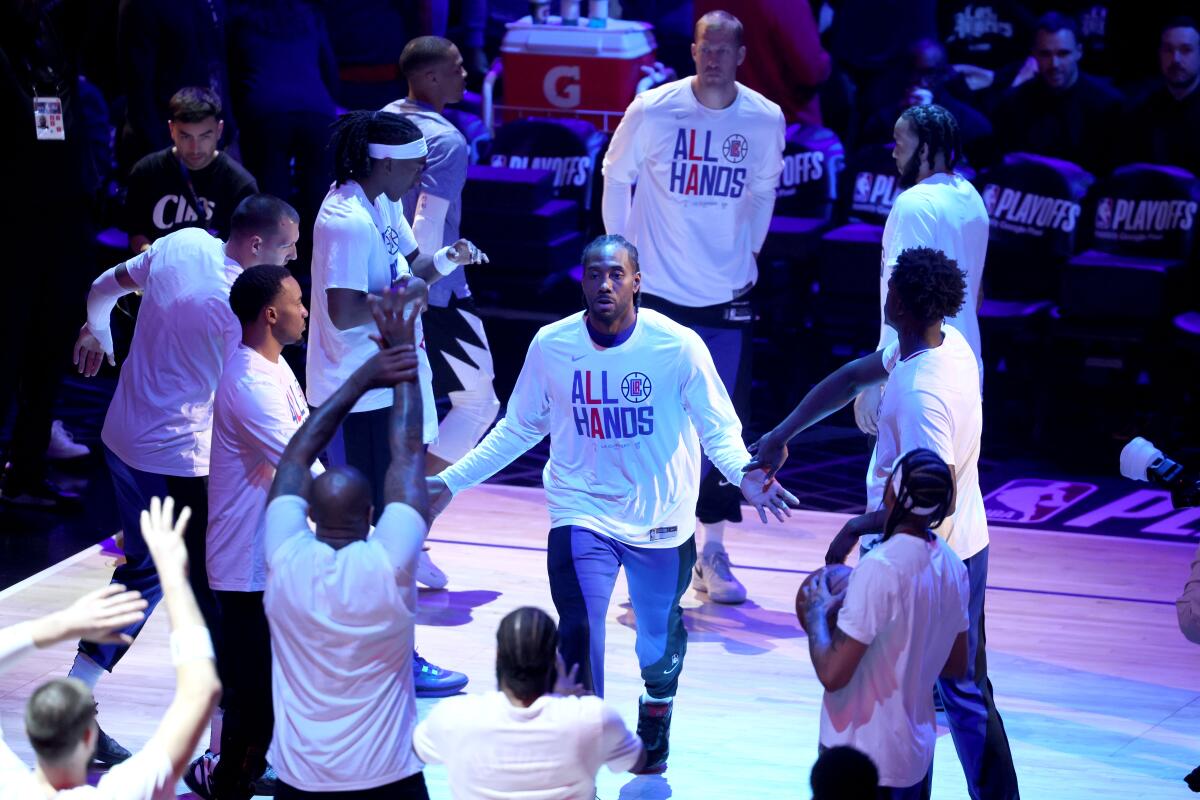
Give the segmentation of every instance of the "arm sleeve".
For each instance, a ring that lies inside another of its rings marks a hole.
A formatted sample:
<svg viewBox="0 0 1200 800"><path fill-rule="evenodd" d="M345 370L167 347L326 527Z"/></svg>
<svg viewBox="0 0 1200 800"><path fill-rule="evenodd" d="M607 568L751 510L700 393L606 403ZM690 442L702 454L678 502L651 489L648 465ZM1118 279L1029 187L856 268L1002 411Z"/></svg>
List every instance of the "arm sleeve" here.
<svg viewBox="0 0 1200 800"><path fill-rule="evenodd" d="M453 494L483 482L536 444L550 432L550 402L539 340L536 336L530 346L524 365L509 399L505 416L482 441L463 458L439 474Z"/></svg>
<svg viewBox="0 0 1200 800"><path fill-rule="evenodd" d="M897 338L895 331L884 322L884 309L888 292L887 284L900 253L907 249L915 247L930 247L938 249L936 231L938 224L932 206L923 200L901 194L896 200L893 210L891 240L885 241L880 276L880 336L878 349L882 349Z"/></svg>
<svg viewBox="0 0 1200 800"><path fill-rule="evenodd" d="M416 206L413 210L412 230L422 253L432 254L446 244L445 219L451 202L460 197L465 185L468 163L468 147L456 137L442 135L435 138L431 144L431 150L421 180L421 187Z"/></svg>
<svg viewBox="0 0 1200 800"><path fill-rule="evenodd" d="M602 705L601 713L602 717L602 751L605 763L611 772L618 773L629 771L636 763L644 747L642 740L627 728L619 714L612 708L600 701Z"/></svg>
<svg viewBox="0 0 1200 800"><path fill-rule="evenodd" d="M417 198L412 225L413 233L421 252L433 254L445 244L445 222L449 207L449 201L439 196L422 192Z"/></svg>
<svg viewBox="0 0 1200 800"><path fill-rule="evenodd" d="M1200 645L1200 549L1198 549L1193 561L1189 575L1183 591L1181 595L1176 602L1179 625L1181 631L1187 639Z"/></svg>
<svg viewBox="0 0 1200 800"><path fill-rule="evenodd" d="M696 429L706 455L732 485L740 487L743 477L742 470L752 459L741 437L742 425L716 369L710 353L698 335L687 330L684 339L685 343L681 353L681 389L684 408Z"/></svg>
<svg viewBox="0 0 1200 800"><path fill-rule="evenodd" d="M614 134L602 163L604 182L602 201L602 216L607 234L624 234L627 230L631 199L631 188L636 180L644 159L641 131L645 115L643 98L638 95L628 107Z"/></svg>
<svg viewBox="0 0 1200 800"><path fill-rule="evenodd" d="M838 614L837 625L843 633L864 645L870 645L891 619L892 599L895 593L889 574L873 559L863 559L851 574L845 600Z"/></svg>
<svg viewBox="0 0 1200 800"><path fill-rule="evenodd" d="M751 206L750 218L752 250L755 254L760 252L769 229L776 197L776 190L783 167L783 153L785 145L785 133L786 127L782 112L778 111L773 127L772 149L766 158L762 167L752 178L749 186Z"/></svg>
<svg viewBox="0 0 1200 800"><path fill-rule="evenodd" d="M377 542L383 547L395 571L397 584L407 585L415 580L417 559L422 547L427 530L426 522L412 507L402 503L389 503L384 511L370 536L370 540Z"/></svg>
<svg viewBox="0 0 1200 800"><path fill-rule="evenodd" d="M298 534L313 535L308 523L308 504L304 498L296 495L282 495L272 500L266 511L264 544L266 561L270 563L275 552L289 539Z"/></svg>

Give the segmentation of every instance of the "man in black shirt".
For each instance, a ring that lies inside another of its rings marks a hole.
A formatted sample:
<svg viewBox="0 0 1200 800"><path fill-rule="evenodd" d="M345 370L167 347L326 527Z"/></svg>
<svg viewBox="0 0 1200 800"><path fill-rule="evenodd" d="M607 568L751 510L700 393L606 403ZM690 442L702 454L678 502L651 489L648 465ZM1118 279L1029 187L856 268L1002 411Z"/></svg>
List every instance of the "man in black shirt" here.
<svg viewBox="0 0 1200 800"><path fill-rule="evenodd" d="M130 246L135 253L140 252L157 239L183 227L202 227L222 239L228 238L231 214L242 199L258 192L256 181L242 166L216 147L224 128L220 98L210 90L197 87L185 87L174 94L169 105L170 119L168 126L173 145L144 157L134 165L129 177L126 205L126 228L130 236Z"/></svg>
<svg viewBox="0 0 1200 800"><path fill-rule="evenodd" d="M997 139L1009 152L1024 151L1074 162L1094 173L1102 173L1112 166L1108 146L1114 121L1122 103L1121 95L1103 81L1080 71L1079 62L1083 54L1076 22L1071 18L1051 11L1039 20L1032 54L1037 62L1037 75L1006 93L1000 102L994 117Z"/></svg>
<svg viewBox="0 0 1200 800"><path fill-rule="evenodd" d="M1180 166L1200 177L1200 31L1194 18L1178 17L1164 25L1160 39L1159 58L1163 84L1142 103L1135 115L1141 140L1135 147L1137 158L1147 162Z"/></svg>

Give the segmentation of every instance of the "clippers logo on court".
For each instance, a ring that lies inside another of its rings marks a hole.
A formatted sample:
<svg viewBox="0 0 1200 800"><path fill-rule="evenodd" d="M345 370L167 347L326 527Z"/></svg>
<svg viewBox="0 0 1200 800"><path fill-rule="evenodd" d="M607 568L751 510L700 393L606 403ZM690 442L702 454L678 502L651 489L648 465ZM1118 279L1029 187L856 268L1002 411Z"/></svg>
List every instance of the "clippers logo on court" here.
<svg viewBox="0 0 1200 800"><path fill-rule="evenodd" d="M987 183L981 196L993 226L1012 233L1040 236L1047 231L1058 231L1069 233L1075 230L1081 210L1080 204L1067 199L1046 196L1025 192L1021 190Z"/></svg>
<svg viewBox="0 0 1200 800"><path fill-rule="evenodd" d="M717 155L712 131L702 131L692 128L679 128L676 135L670 171L670 192L685 196L723 198L739 198L745 192L748 172L746 168L731 166L745 160L749 151L749 144L746 138L738 133L728 136L720 146L721 156Z"/></svg>
<svg viewBox="0 0 1200 800"><path fill-rule="evenodd" d="M1192 229L1197 208L1197 202L1183 200L1129 199L1105 197L1098 201L1094 222L1096 237L1100 239L1130 241L1161 240L1165 234Z"/></svg>
<svg viewBox="0 0 1200 800"><path fill-rule="evenodd" d="M631 372L621 379L610 377L608 371L575 370L572 381L571 398L573 416L578 436L595 439L631 439L654 434L654 408L643 403L650 398L652 386L650 378L641 372ZM616 394L619 385L621 396Z"/></svg>
<svg viewBox="0 0 1200 800"><path fill-rule="evenodd" d="M1082 500L1097 490L1096 484L1036 479L1019 479L1010 481L984 498L986 514L989 521L1008 523L1031 524L1042 523Z"/></svg>
<svg viewBox="0 0 1200 800"><path fill-rule="evenodd" d="M885 216L889 213L896 199L902 190L896 174L875 173L867 171L858 172L855 178L852 206L853 210L860 213L872 213Z"/></svg>

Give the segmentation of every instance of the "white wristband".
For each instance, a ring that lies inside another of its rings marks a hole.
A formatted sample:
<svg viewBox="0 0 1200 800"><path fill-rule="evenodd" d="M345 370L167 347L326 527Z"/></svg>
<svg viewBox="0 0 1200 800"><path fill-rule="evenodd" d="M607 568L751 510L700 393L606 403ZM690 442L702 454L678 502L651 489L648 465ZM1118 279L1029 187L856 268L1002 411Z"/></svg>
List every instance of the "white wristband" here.
<svg viewBox="0 0 1200 800"><path fill-rule="evenodd" d="M448 257L452 247L446 246L435 252L433 256L433 261L435 269L443 276L449 276L459 265Z"/></svg>
<svg viewBox="0 0 1200 800"><path fill-rule="evenodd" d="M187 662L207 659L216 660L209 630L204 625L196 625L190 627L172 631L170 637L170 647L173 665L177 667Z"/></svg>

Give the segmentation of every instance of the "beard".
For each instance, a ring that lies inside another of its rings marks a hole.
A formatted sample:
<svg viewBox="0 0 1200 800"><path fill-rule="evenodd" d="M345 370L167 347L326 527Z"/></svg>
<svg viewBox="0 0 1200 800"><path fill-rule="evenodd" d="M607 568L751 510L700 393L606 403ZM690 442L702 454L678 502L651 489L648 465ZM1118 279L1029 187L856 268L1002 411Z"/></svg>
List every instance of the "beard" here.
<svg viewBox="0 0 1200 800"><path fill-rule="evenodd" d="M910 188L918 183L920 167L920 159L919 152L912 155L907 161L900 165L899 174L899 182L902 188Z"/></svg>

